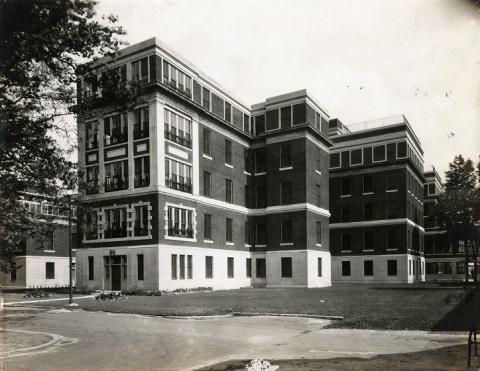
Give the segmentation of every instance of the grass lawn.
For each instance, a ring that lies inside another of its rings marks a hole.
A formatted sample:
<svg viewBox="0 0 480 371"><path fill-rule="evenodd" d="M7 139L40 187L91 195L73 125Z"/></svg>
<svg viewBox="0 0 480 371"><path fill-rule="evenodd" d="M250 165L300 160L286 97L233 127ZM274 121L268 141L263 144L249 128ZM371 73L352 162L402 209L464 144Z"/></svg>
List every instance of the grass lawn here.
<svg viewBox="0 0 480 371"><path fill-rule="evenodd" d="M458 370L467 369L467 345L458 345L435 350L424 351L420 352L383 355L376 356L370 359L352 358L310 359L278 360L269 360L272 365L280 365L279 370L283 371L290 370L356 370L360 371L367 370L428 370L432 371L443 370ZM245 370L245 366L251 360L232 360L203 368L197 371L224 371ZM471 369L479 369L480 365L479 358L472 355Z"/></svg>
<svg viewBox="0 0 480 371"><path fill-rule="evenodd" d="M104 311L120 313L134 313L152 315L205 315L228 314L233 312L306 314L344 316L343 320L333 322L332 327L375 329L461 330L465 330L464 318L465 312L463 305L466 292L462 287L446 288L434 285L421 284L408 286L390 285L377 286L361 285L337 286L315 289L293 288L245 289L196 293L172 296L130 296L127 300L111 301L97 301L90 299L76 300L82 309L93 311ZM66 304L62 302L52 302L47 305L60 307Z"/></svg>

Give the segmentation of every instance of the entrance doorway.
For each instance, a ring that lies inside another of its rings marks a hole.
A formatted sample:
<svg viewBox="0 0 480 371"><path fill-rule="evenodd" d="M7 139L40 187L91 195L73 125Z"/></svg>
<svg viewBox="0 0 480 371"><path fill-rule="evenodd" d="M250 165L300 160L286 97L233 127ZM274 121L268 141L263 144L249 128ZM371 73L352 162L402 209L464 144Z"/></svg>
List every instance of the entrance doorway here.
<svg viewBox="0 0 480 371"><path fill-rule="evenodd" d="M112 276L111 285L111 289L117 291L121 291L121 266L119 265L112 265L111 268L111 278Z"/></svg>
<svg viewBox="0 0 480 371"><path fill-rule="evenodd" d="M113 255L104 257L105 261L106 277L107 280L110 280L110 289L116 291L122 291L122 280L127 278L127 255Z"/></svg>

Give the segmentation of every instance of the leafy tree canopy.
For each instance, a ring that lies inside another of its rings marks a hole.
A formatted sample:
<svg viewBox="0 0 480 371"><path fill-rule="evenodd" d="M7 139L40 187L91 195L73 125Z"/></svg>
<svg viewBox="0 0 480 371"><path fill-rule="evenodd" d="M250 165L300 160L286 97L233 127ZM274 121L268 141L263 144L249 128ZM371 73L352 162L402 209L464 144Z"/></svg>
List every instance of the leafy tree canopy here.
<svg viewBox="0 0 480 371"><path fill-rule="evenodd" d="M115 53L120 44L116 36L124 33L115 16L95 17L96 0L59 0L55 1L37 0L0 0L0 114L0 239L3 243L2 253L14 248L25 234L34 234L40 224L35 216L21 208L18 201L22 191L29 189L42 194L57 195L63 189L73 189L75 185L75 164L65 159L68 152L56 140L60 134L76 142L76 133L71 131L63 117L70 115L76 98L75 83L78 64L95 57Z"/></svg>

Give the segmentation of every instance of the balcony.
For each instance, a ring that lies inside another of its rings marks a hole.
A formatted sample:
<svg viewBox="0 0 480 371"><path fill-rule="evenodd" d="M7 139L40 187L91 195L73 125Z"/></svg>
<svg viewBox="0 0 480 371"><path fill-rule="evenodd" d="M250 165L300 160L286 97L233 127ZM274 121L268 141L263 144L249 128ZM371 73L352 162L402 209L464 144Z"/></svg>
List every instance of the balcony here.
<svg viewBox="0 0 480 371"><path fill-rule="evenodd" d="M135 188L148 187L150 184L149 174L143 174L145 175L141 175L135 176L134 181L134 186Z"/></svg>
<svg viewBox="0 0 480 371"><path fill-rule="evenodd" d="M124 222L120 222L122 223L114 223L106 228L104 232L104 237L105 239L112 238L119 238L126 237L127 235L126 224L128 223Z"/></svg>
<svg viewBox="0 0 480 371"><path fill-rule="evenodd" d="M127 142L128 140L128 135L126 132L122 132L118 129L114 129L111 134L113 135L105 134L104 142L105 146L106 146Z"/></svg>
<svg viewBox="0 0 480 371"><path fill-rule="evenodd" d="M178 225L174 225L176 226L171 226L168 230L168 236L174 237L187 238L193 238L193 230L192 225L189 225L187 229L185 225L180 226L182 227L180 229Z"/></svg>
<svg viewBox="0 0 480 371"><path fill-rule="evenodd" d="M165 139L166 139L181 145L187 148L191 148L192 146L190 134L185 137L181 137L174 134L166 130L165 131Z"/></svg>
<svg viewBox="0 0 480 371"><path fill-rule="evenodd" d="M128 180L128 176L127 178L123 178L113 177L112 178L108 177L106 178L105 179L105 192L109 192L123 190L128 189L129 184Z"/></svg>
<svg viewBox="0 0 480 371"><path fill-rule="evenodd" d="M134 231L134 235L137 236L148 236L148 228L144 226L143 227L139 225L140 224L136 222L135 224Z"/></svg>
<svg viewBox="0 0 480 371"><path fill-rule="evenodd" d="M149 135L148 122L144 122L143 125L139 124L135 124L134 127L134 139L138 139L147 138Z"/></svg>
<svg viewBox="0 0 480 371"><path fill-rule="evenodd" d="M176 178L170 178L166 177L165 180L165 185L170 188L184 192L191 193L192 191L192 187L191 180L187 180L186 182L178 182L177 183Z"/></svg>
<svg viewBox="0 0 480 371"><path fill-rule="evenodd" d="M99 192L99 187L98 180L93 180L95 181L89 181L86 183L85 190L87 195L96 194Z"/></svg>
<svg viewBox="0 0 480 371"><path fill-rule="evenodd" d="M98 147L97 135L93 135L95 136L89 137L87 138L86 145L86 150L88 150L97 149Z"/></svg>

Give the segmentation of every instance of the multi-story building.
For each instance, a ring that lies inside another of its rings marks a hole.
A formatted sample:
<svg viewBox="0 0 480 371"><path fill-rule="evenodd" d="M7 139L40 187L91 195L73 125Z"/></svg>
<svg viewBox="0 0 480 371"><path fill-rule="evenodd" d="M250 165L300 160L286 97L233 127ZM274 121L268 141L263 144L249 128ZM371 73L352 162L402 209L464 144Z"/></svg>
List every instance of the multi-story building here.
<svg viewBox="0 0 480 371"><path fill-rule="evenodd" d="M8 270L0 270L0 285L4 287L16 287L20 288L37 287L52 287L69 285L69 218L68 213L62 212L52 205L51 199L47 196L29 192L23 192L21 202L24 207L35 216L37 222L43 224L42 236L24 238L17 251L13 252L12 256L0 256ZM72 268L72 283L75 284L75 269L76 233L76 215L72 217L72 245L73 249Z"/></svg>
<svg viewBox="0 0 480 371"><path fill-rule="evenodd" d="M441 280L464 280L467 267L465 259L465 241L452 242L448 230L441 229L434 214L436 206L438 205L438 198L444 191L441 178L433 166L432 169L425 172L424 199L425 248L426 272L426 279L430 281Z"/></svg>
<svg viewBox="0 0 480 371"><path fill-rule="evenodd" d="M251 285L316 287L330 285L330 262L328 220L328 151L332 144L328 137L328 113L304 90L270 98L263 102L249 107L162 43L153 38L121 50L115 58L105 58L89 68L95 73L79 77L79 100L91 102L90 109L79 117L79 165L84 170L86 187L82 196L83 205L90 210L82 216L81 246L77 252L77 287L119 290L141 288L152 290L201 287L234 288ZM122 85L135 92L135 97L127 102L112 101L97 81L113 73Z"/></svg>
<svg viewBox="0 0 480 371"><path fill-rule="evenodd" d="M330 138L334 143L330 155L330 244L332 259L332 283L400 282L407 283L425 281L425 261L423 255L424 234L423 221L423 152L419 141L405 117L402 115L351 125L347 127L338 120L330 120Z"/></svg>

